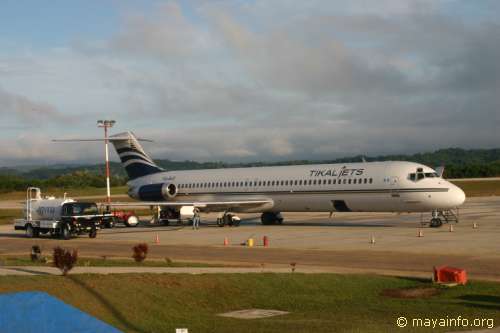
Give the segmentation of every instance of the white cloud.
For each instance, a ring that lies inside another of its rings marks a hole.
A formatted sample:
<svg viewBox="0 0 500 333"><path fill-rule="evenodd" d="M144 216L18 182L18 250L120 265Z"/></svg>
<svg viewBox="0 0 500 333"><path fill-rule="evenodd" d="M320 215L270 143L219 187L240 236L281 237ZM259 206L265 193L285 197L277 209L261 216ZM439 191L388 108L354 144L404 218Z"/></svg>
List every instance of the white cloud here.
<svg viewBox="0 0 500 333"><path fill-rule="evenodd" d="M477 18L473 24L446 12L446 6L454 6L450 1L416 0L352 1L340 7L337 1L314 1L300 2L259 0L251 2L190 2L191 12L186 12L184 4L170 1L151 10L126 16L116 34L108 40L86 41L57 50L43 51L31 50L26 58L0 57L0 75L13 115L36 121L36 115L27 111L35 105L54 117L61 113L75 120L70 126L57 125L57 134L65 137L101 135L94 127L96 118L111 117L118 121L116 131L133 130L158 142L150 147L155 158L249 160L302 158L330 158L334 155L414 151L450 146L489 147L497 145L496 134L500 128L498 96L500 46L496 41L500 32L498 23ZM34 159L41 150L54 158L78 158L63 149L52 151L50 145L35 145L42 137L22 140L24 146L12 144ZM101 159L101 146L82 148L90 159ZM42 129L37 133L48 138L55 132ZM10 149L5 154L23 158ZM35 150L26 147L33 140ZM474 135L463 135L465 129Z"/></svg>

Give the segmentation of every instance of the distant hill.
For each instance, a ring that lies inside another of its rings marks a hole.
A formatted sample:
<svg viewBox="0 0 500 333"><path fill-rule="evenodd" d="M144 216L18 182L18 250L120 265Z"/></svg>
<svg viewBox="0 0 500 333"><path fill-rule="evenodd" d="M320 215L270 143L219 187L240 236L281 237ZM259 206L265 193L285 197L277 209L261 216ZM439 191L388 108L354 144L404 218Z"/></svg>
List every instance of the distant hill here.
<svg viewBox="0 0 500 333"><path fill-rule="evenodd" d="M360 162L363 158L367 161L381 161L396 160L413 161L434 167L442 165L446 166L445 176L449 178L484 177L500 177L500 149L472 149L468 150L457 148L449 148L427 153L421 153L410 155L355 156L321 161L300 160L281 162L226 163L222 162L207 162L159 160L155 162L167 170L185 170L248 167L326 163L339 163ZM53 180L64 175L71 175L75 177L86 177L104 174L104 164L74 166L60 165L38 167L34 166L27 168L0 168L0 176L13 176L17 179L22 179L42 181ZM111 162L110 167L113 178L114 184L122 184L126 182L126 175L120 163ZM68 176L64 180L68 182ZM92 184L96 184L96 179Z"/></svg>

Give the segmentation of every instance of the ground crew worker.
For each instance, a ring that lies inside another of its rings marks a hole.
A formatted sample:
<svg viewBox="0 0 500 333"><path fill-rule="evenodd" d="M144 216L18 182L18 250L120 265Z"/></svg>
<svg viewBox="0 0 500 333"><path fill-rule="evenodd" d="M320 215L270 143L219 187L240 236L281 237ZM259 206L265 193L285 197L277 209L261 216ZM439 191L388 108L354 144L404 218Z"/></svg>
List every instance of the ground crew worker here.
<svg viewBox="0 0 500 333"><path fill-rule="evenodd" d="M197 230L199 228L200 218L199 211L198 209L194 209L193 214L194 212L193 221L193 230Z"/></svg>

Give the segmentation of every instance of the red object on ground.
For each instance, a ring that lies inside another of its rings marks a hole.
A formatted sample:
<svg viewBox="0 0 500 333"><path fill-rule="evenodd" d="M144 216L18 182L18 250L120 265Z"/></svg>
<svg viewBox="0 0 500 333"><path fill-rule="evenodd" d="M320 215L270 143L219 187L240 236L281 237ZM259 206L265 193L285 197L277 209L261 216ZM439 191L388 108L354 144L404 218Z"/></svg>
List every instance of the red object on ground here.
<svg viewBox="0 0 500 333"><path fill-rule="evenodd" d="M264 236L263 239L263 245L264 247L268 247L269 245L269 238L266 236Z"/></svg>
<svg viewBox="0 0 500 333"><path fill-rule="evenodd" d="M123 222L126 222L130 216L131 216L135 215L133 211L113 211L112 213L114 217L118 218L119 219Z"/></svg>
<svg viewBox="0 0 500 333"><path fill-rule="evenodd" d="M456 268L447 266L443 266L439 267L434 267L434 281L438 283L455 283L463 285L467 284L467 275L465 270L460 268Z"/></svg>

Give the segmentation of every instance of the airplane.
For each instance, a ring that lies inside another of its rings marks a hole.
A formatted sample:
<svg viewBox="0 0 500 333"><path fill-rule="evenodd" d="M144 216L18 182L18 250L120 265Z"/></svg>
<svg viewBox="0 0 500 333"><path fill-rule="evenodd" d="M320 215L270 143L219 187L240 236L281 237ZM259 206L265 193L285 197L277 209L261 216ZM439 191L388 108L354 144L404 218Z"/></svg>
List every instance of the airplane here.
<svg viewBox="0 0 500 333"><path fill-rule="evenodd" d="M182 213L193 214L197 212L221 212L222 216L217 221L219 226L239 224L239 219L235 214L240 212L253 213L261 213L261 221L263 225L281 224L284 220L281 212L329 212L331 216L336 212L432 212L432 217L429 223L430 227L440 227L444 222L458 221L458 214L453 212L466 201L466 196L462 190L442 177L443 169L435 170L427 166L413 162L397 161L279 166L211 169L183 171L167 171L158 166L143 149L133 132L124 132L109 137L109 141L113 144L129 179L127 183L129 196L140 201L140 205L157 207L162 218L178 218ZM114 206L131 205L131 203L113 203Z"/></svg>

